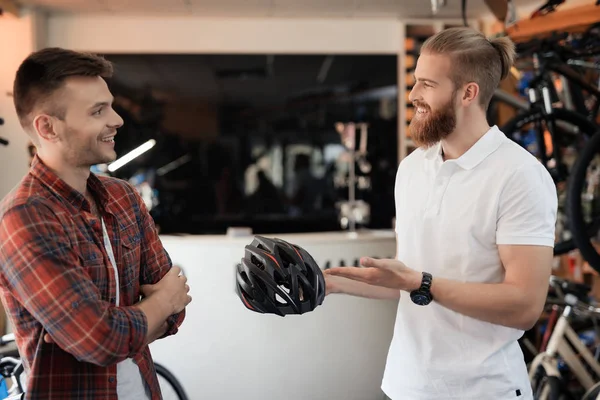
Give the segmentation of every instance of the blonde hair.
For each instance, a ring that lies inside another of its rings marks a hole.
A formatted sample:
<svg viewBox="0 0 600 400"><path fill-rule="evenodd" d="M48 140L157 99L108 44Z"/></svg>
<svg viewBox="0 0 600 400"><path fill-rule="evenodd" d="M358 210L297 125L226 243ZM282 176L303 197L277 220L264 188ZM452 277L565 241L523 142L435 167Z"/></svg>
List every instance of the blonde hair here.
<svg viewBox="0 0 600 400"><path fill-rule="evenodd" d="M507 77L512 66L516 55L514 43L507 37L488 39L480 32L470 27L459 27L444 30L426 40L421 48L421 53L437 54L450 56L452 60L452 66L451 78L456 89L469 82L476 82L479 87L479 103L486 111L496 88L502 80Z"/></svg>

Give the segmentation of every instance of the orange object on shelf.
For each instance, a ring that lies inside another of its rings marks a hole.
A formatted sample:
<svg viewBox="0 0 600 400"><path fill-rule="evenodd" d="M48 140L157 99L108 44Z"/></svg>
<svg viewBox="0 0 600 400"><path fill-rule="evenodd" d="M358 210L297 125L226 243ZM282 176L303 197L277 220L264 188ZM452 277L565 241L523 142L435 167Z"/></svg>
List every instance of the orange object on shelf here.
<svg viewBox="0 0 600 400"><path fill-rule="evenodd" d="M514 42L521 42L529 40L535 37L542 37L557 32L580 32L584 31L591 25L600 21L600 6L596 6L594 1L590 4L562 10L561 9L545 15L531 19L524 19L515 23L506 29L506 33Z"/></svg>

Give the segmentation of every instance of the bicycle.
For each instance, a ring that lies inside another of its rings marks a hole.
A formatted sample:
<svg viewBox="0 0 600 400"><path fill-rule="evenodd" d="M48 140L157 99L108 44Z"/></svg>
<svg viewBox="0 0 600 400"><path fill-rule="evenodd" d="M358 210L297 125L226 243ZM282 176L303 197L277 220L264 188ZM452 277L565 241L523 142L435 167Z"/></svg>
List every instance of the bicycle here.
<svg viewBox="0 0 600 400"><path fill-rule="evenodd" d="M568 281L551 275L550 284L558 295L558 301L549 301L564 306L564 310L551 329L547 347L536 356L529 366L529 376L535 399L540 400L576 399L587 400L600 399L600 363L589 348L580 338L573 325L573 321L576 314L583 314L595 319L600 317L600 309L589 304L587 300L591 289L589 286ZM580 396L567 388L568 382L566 374L560 370L566 370L580 387Z"/></svg>
<svg viewBox="0 0 600 400"><path fill-rule="evenodd" d="M527 89L529 106L500 128L509 138L531 151L549 171L555 181L559 198L559 217L557 221L557 236L554 251L555 256L564 254L578 247L574 237L573 229L580 229L571 225L568 196L568 181L572 175L579 152L586 148L588 142L599 130L591 115L597 115L600 108L600 89L583 78L576 72L575 68L592 68L600 70L600 65L576 62L580 58L598 52L598 50L579 51L562 47L558 43L560 39L565 39L567 35L558 35L552 39L536 40L518 46L519 52L523 54L532 53L533 65L535 74ZM560 98L553 83L552 74L557 74L561 76L574 87L584 87L597 101L589 108L582 100L582 96L570 96L582 101L574 101L577 111L570 110L556 105ZM600 221L595 225L588 225L579 235L591 235L600 228Z"/></svg>
<svg viewBox="0 0 600 400"><path fill-rule="evenodd" d="M18 354L18 350L10 351L10 355L6 355L2 352L2 348L15 342L15 335L11 333L0 337L0 374L5 379L10 379L9 396L4 398L4 400L20 400L25 398L25 385L22 383L27 380L24 376L24 368ZM161 390L163 400L175 399L178 400L188 400L188 397L180 382L166 367L158 363L154 363Z"/></svg>
<svg viewBox="0 0 600 400"><path fill-rule="evenodd" d="M17 400L24 399L25 393L24 385L23 383L25 379L24 367L18 355L18 351L13 349L9 351L2 351L1 349L15 342L14 334L7 334L0 337L0 374L2 377L3 383L6 385L7 395L3 400Z"/></svg>
<svg viewBox="0 0 600 400"><path fill-rule="evenodd" d="M155 363L155 367L158 378L159 379L159 383L164 400L171 399L188 400L187 395L181 384L177 379L167 368L160 364Z"/></svg>

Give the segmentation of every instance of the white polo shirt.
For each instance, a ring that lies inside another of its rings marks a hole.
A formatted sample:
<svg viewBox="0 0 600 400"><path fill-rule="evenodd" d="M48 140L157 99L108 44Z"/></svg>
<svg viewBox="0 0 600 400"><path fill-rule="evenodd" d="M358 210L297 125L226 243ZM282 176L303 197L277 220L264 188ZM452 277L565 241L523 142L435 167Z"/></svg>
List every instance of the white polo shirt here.
<svg viewBox="0 0 600 400"><path fill-rule="evenodd" d="M442 277L464 282L502 282L504 275L497 244L520 244L553 246L557 206L557 196L555 186L549 174L540 162L524 149L508 139L495 125L459 159L444 161L441 156L441 144L426 150L418 149L404 159L398 169L395 188L397 245L398 258L410 268L431 273L434 277ZM413 304L408 293L403 292L398 307L396 324L381 388L392 400L441 400L445 399L476 400L522 400L533 398L523 355L517 342L524 331L476 320L445 308L434 301L425 307Z"/></svg>

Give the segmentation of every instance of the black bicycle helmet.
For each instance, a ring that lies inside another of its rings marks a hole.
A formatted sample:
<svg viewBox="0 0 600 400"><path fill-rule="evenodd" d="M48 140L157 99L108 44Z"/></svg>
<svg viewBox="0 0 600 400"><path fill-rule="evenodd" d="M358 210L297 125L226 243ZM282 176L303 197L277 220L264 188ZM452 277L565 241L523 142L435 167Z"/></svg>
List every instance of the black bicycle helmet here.
<svg viewBox="0 0 600 400"><path fill-rule="evenodd" d="M323 302L325 295L325 282L321 269L309 253L302 248L277 238L272 239L256 236L250 245L245 246L245 255L237 266L236 281L236 289L239 297L247 308L258 313L267 313L282 316L293 314L302 314L313 310Z"/></svg>

